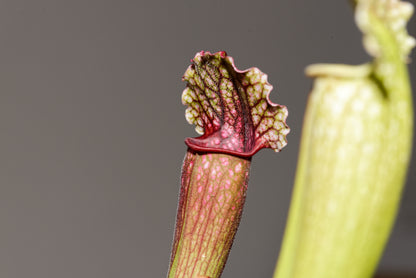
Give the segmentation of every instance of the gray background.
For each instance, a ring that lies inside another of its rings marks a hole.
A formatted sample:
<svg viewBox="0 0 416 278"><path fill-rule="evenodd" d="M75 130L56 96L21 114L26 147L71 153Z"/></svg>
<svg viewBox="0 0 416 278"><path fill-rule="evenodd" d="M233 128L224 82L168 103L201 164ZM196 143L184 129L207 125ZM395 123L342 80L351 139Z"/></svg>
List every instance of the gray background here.
<svg viewBox="0 0 416 278"><path fill-rule="evenodd" d="M291 130L288 146L279 155L265 149L254 157L246 205L240 228L223 277L271 277L280 246L294 177L303 114L311 81L303 75L305 65L317 62L360 63L369 60L361 45L361 36L354 24L352 11L346 1L246 0L111 1L103 0L41 0L37 1L0 0L0 278L47 277L71 278L142 277L165 277L168 266L176 211L181 164L186 150L183 138L197 135L186 122L180 98L184 86L181 77L194 54L201 50L217 51L226 50L241 70L255 65L269 75L269 82L275 86L270 99L288 106L290 113L288 120ZM416 172L411 170L409 176L398 221L381 263L380 271L416 271ZM410 67L414 88L416 71L414 63ZM409 25L411 32L416 33L414 18ZM415 151L411 169L415 168Z"/></svg>

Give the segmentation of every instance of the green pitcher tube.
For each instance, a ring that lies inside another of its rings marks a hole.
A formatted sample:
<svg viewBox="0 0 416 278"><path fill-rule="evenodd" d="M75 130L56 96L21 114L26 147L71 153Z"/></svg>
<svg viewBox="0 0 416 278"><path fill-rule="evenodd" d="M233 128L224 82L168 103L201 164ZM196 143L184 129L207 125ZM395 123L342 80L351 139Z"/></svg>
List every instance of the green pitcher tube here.
<svg viewBox="0 0 416 278"><path fill-rule="evenodd" d="M400 202L411 153L413 118L411 91L406 63L408 54L414 45L414 39L408 35L405 26L413 11L412 5L405 2L389 0L357 1L355 13L356 23L363 33L365 50L375 58L371 63L358 66L320 64L309 66L306 70L307 75L314 78L313 88L309 98L303 128L298 165L289 216L282 247L274 278L339 278L372 277L392 229Z"/></svg>

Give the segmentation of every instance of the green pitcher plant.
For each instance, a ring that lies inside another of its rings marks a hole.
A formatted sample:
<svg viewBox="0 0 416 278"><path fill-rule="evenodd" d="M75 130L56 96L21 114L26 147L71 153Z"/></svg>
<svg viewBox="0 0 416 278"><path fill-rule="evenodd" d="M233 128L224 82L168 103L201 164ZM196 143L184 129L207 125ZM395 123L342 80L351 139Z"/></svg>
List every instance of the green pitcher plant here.
<svg viewBox="0 0 416 278"><path fill-rule="evenodd" d="M272 87L267 81L267 76L255 67L241 72L235 67L233 59L224 52L212 53L201 51L193 59L182 79L188 83L182 95L182 103L188 106L185 115L188 122L196 126L196 131L202 135L196 138L187 138L185 142L188 148L183 164L180 195L168 278L220 278L239 224L245 199L251 161L251 157L262 148L270 148L279 152L286 144L286 134L290 131L285 122L288 114L287 107L270 102L269 95Z"/></svg>
<svg viewBox="0 0 416 278"><path fill-rule="evenodd" d="M363 34L363 43L366 50L373 58L372 62L361 65L318 64L307 67L306 74L314 79L313 89L309 97L305 116L295 183L285 234L274 278L365 278L373 275L391 231L400 201L411 153L413 122L412 97L407 68L408 55L415 43L414 39L407 34L406 25L413 11L413 6L409 3L396 0L360 0L355 2L355 22Z"/></svg>

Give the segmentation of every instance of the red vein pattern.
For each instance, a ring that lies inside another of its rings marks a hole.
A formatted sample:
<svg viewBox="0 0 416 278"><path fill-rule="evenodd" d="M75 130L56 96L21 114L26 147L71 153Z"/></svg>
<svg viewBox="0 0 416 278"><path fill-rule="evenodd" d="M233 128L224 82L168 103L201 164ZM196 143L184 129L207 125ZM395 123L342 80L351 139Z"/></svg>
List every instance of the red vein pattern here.
<svg viewBox="0 0 416 278"><path fill-rule="evenodd" d="M286 138L289 129L285 122L288 112L285 106L271 103L269 96L272 87L267 81L267 76L255 67L241 72L235 67L233 59L227 56L225 52L211 53L202 51L196 55L193 61L184 74L183 80L188 82L187 86L182 95L182 102L188 106L185 116L189 123L196 125L196 131L203 135L197 138L187 138L185 142L192 149L203 151L227 153L244 157L250 157L263 148L271 148L276 151L280 151L287 143Z"/></svg>
<svg viewBox="0 0 416 278"><path fill-rule="evenodd" d="M182 95L182 102L189 106L186 111L186 119L192 124L196 124L196 131L204 135L197 138L187 138L185 142L189 148L184 160L181 182L181 188L169 274L168 278L194 278L201 277L216 278L220 277L228 257L240 220L246 195L251 157L262 148L271 148L279 152L286 144L286 134L290 131L285 122L288 113L286 107L270 102L269 95L272 87L267 81L267 76L255 67L241 72L235 68L232 58L227 56L225 52L211 53L202 51L196 54L191 66L187 69L183 78L188 84Z"/></svg>
<svg viewBox="0 0 416 278"><path fill-rule="evenodd" d="M182 277L207 276L211 278L220 276L229 253L240 219L246 194L250 163L250 159L234 157L226 154L198 154L190 149L185 158L186 164L183 171L180 202L178 212L177 224L171 264L171 272L169 277Z"/></svg>

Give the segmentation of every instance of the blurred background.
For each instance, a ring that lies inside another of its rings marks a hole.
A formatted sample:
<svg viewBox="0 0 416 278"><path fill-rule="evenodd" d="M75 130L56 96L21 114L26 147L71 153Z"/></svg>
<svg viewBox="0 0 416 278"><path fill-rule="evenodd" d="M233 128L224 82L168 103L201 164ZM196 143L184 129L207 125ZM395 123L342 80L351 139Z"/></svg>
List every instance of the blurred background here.
<svg viewBox="0 0 416 278"><path fill-rule="evenodd" d="M227 51L240 69L256 66L269 75L269 81L274 87L270 99L289 108L289 145L279 154L264 149L253 158L251 177L243 217L223 277L271 277L279 251L291 195L304 111L311 82L303 73L304 66L318 62L359 64L369 60L361 45L361 35L354 23L352 10L346 0L297 1L245 0L155 0L151 1L67 0L1 0L0 8L0 278L33 278L56 277L62 278L165 277L168 267L176 213L181 165L186 149L183 138L196 136L194 128L186 123L180 96L186 84L180 79L197 51ZM416 273L416 155L414 151L400 213L377 273ZM409 66L414 89L416 86L415 63ZM409 24L410 33L416 35L416 21L414 17Z"/></svg>

